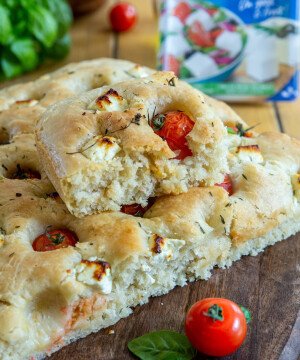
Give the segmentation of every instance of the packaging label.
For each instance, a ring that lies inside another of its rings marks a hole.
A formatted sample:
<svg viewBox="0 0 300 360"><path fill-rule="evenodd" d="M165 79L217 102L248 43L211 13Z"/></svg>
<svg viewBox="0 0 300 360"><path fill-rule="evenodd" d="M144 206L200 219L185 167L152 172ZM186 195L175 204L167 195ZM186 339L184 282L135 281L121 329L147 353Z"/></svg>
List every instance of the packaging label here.
<svg viewBox="0 0 300 360"><path fill-rule="evenodd" d="M300 34L298 0L217 0L213 1L191 0L166 0L162 2L160 17L160 47L158 55L158 65L160 69L171 70L177 75L206 93L223 99L238 101L273 100L294 100L298 94L298 69L300 62Z"/></svg>

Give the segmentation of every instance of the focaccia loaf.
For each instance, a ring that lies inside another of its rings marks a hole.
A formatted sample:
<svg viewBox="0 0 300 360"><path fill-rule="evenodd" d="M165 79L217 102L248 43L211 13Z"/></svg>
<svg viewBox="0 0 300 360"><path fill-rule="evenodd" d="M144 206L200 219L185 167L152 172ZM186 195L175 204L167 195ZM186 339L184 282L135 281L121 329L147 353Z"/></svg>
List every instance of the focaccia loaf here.
<svg viewBox="0 0 300 360"><path fill-rule="evenodd" d="M136 203L146 206L148 198L165 194L176 194L186 191L188 187L204 184L211 185L222 181L223 173L227 171L227 149L222 141L226 132L221 120L205 102L202 95L186 83L177 80L172 73L159 72L149 77L116 84L112 87L103 87L62 101L49 108L37 125L36 136L38 151L48 176L71 212L78 217L106 210L119 210L121 205ZM186 137L187 144L192 154L182 160L175 159L176 155L162 138L156 134L150 124L154 117L175 110L187 114L194 123L193 129Z"/></svg>

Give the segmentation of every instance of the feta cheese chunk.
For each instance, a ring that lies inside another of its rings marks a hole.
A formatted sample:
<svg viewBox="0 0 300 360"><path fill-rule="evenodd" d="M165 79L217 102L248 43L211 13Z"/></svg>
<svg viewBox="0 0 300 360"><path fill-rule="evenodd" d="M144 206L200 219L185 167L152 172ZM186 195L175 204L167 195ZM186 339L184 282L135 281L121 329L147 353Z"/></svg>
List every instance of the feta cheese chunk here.
<svg viewBox="0 0 300 360"><path fill-rule="evenodd" d="M300 199L300 174L293 174L291 177L291 181L294 193L294 195L299 201Z"/></svg>
<svg viewBox="0 0 300 360"><path fill-rule="evenodd" d="M263 163L264 160L259 147L258 145L249 145L245 146L238 146L230 151L242 162L262 163Z"/></svg>
<svg viewBox="0 0 300 360"><path fill-rule="evenodd" d="M121 96L116 91L111 88L111 89L105 92L93 101L88 107L89 110L110 111L110 112L115 111L122 111L128 108L128 103L126 99L125 99Z"/></svg>
<svg viewBox="0 0 300 360"><path fill-rule="evenodd" d="M242 49L243 45L242 42L242 38L240 34L236 32L227 31L223 31L221 35L217 37L216 42L216 46L220 48L228 51L230 57L235 57L239 54Z"/></svg>
<svg viewBox="0 0 300 360"><path fill-rule="evenodd" d="M164 53L167 54L175 56L177 58L184 57L186 53L192 49L192 48L185 38L183 34L178 34L174 35L171 35L167 36L167 37L161 48L164 49Z"/></svg>
<svg viewBox="0 0 300 360"><path fill-rule="evenodd" d="M185 245L185 241L183 240L172 239L168 238L164 238L156 234L150 237L149 240L150 249L154 256L156 261L168 261L172 258L173 254L174 251L178 251L181 247Z"/></svg>
<svg viewBox="0 0 300 360"><path fill-rule="evenodd" d="M194 76L201 79L210 77L215 76L218 72L219 70L217 65L213 59L207 55L200 52L196 52L183 62L183 64L191 73Z"/></svg>
<svg viewBox="0 0 300 360"><path fill-rule="evenodd" d="M97 287L99 291L103 294L109 294L112 289L112 281L110 264L106 262L97 259L97 258L93 257L88 260L83 260L77 265L75 269L76 273L76 279L81 282L85 284L93 287Z"/></svg>
<svg viewBox="0 0 300 360"><path fill-rule="evenodd" d="M186 25L190 26L196 21L200 22L205 30L208 31L212 30L212 29L215 25L215 24L211 16L209 13L202 9L200 9L196 11L191 13L187 18L186 21Z"/></svg>
<svg viewBox="0 0 300 360"><path fill-rule="evenodd" d="M35 105L39 102L37 100L33 99L29 99L25 100L20 100L16 101L12 104L9 106L12 108L21 108L30 107Z"/></svg>
<svg viewBox="0 0 300 360"><path fill-rule="evenodd" d="M115 156L121 149L117 142L117 139L113 137L99 135L99 136L94 137L87 142L82 150L82 154L91 160L95 162L99 163L113 159Z"/></svg>
<svg viewBox="0 0 300 360"><path fill-rule="evenodd" d="M143 78L148 76L149 75L143 67L139 65L136 65L128 70L127 69L127 73L131 76L135 78Z"/></svg>
<svg viewBox="0 0 300 360"><path fill-rule="evenodd" d="M160 31L164 33L177 33L182 32L184 26L180 20L177 16L169 15L168 17L165 13L160 19L159 23Z"/></svg>

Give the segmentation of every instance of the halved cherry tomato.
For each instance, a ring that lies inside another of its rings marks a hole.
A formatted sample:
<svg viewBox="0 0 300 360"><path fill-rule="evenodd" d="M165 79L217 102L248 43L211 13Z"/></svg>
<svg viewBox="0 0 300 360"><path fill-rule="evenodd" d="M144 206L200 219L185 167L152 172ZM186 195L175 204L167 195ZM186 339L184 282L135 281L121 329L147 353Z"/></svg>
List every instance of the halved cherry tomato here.
<svg viewBox="0 0 300 360"><path fill-rule="evenodd" d="M148 199L148 203L146 207L143 207L139 204L122 205L120 211L126 214L139 217L142 217L147 210L153 205L155 201L155 197L152 197Z"/></svg>
<svg viewBox="0 0 300 360"><path fill-rule="evenodd" d="M25 180L26 179L41 179L41 178L40 174L36 171L30 169L26 169L22 168L21 167L18 163L17 166L17 171L12 174L11 179Z"/></svg>
<svg viewBox="0 0 300 360"><path fill-rule="evenodd" d="M207 8L206 11L212 16L219 10L215 8Z"/></svg>
<svg viewBox="0 0 300 360"><path fill-rule="evenodd" d="M119 32L126 31L133 27L136 21L137 15L137 13L135 7L131 4L125 2L121 2L116 5L111 9L110 16L110 20L112 28L114 31Z"/></svg>
<svg viewBox="0 0 300 360"><path fill-rule="evenodd" d="M151 125L154 130L154 132L165 140L166 140L171 150L174 151L180 150L180 153L174 158L181 160L188 156L193 156L191 151L186 144L186 137L191 131L193 129L194 123L187 114L181 111L175 110L177 111L171 111L165 114L156 115L151 121Z"/></svg>
<svg viewBox="0 0 300 360"><path fill-rule="evenodd" d="M216 186L223 187L228 193L229 196L231 196L233 192L232 183L229 175L227 174L226 173L223 181L224 182L217 184L214 185Z"/></svg>
<svg viewBox="0 0 300 360"><path fill-rule="evenodd" d="M173 55L169 54L167 55L162 57L162 62L164 66L164 70L171 71L173 71L176 76L178 76L179 75L180 63Z"/></svg>
<svg viewBox="0 0 300 360"><path fill-rule="evenodd" d="M215 45L214 41L211 36L210 32L206 31L202 25L199 21L195 21L191 26L188 31L188 36L192 42L201 47L211 47Z"/></svg>
<svg viewBox="0 0 300 360"><path fill-rule="evenodd" d="M246 336L247 330L247 325L245 315L239 306L230 300L219 298L208 298L197 302L190 309L187 314L185 321L185 331L188 338L192 345L202 353L212 356L225 356L235 351L243 342Z"/></svg>
<svg viewBox="0 0 300 360"><path fill-rule="evenodd" d="M211 30L210 33L211 38L214 40L226 30L220 28L220 29Z"/></svg>
<svg viewBox="0 0 300 360"><path fill-rule="evenodd" d="M49 226L45 232L45 233L39 236L33 241L32 246L34 250L40 252L56 250L60 248L65 248L69 246L75 246L78 241L76 234L69 230L61 229L56 229L48 231Z"/></svg>
<svg viewBox="0 0 300 360"><path fill-rule="evenodd" d="M186 18L190 15L191 11L189 4L183 1L182 1L175 7L173 11L173 15L178 17L181 21L183 23L185 23Z"/></svg>

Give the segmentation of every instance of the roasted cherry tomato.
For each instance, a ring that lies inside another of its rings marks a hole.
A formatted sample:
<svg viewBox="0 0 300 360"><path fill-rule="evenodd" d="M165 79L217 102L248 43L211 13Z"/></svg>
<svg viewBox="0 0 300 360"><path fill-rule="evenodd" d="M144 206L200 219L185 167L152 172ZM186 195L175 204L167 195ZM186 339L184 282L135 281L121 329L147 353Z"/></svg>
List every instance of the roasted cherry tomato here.
<svg viewBox="0 0 300 360"><path fill-rule="evenodd" d="M18 163L17 165L17 170L16 172L12 174L11 179L25 180L26 179L40 179L41 177L39 173L33 170L29 169L23 169Z"/></svg>
<svg viewBox="0 0 300 360"><path fill-rule="evenodd" d="M137 14L136 10L134 6L130 4L125 2L121 2L116 5L111 9L110 16L110 20L112 28L114 31L119 32L126 31L133 27L136 21Z"/></svg>
<svg viewBox="0 0 300 360"><path fill-rule="evenodd" d="M224 180L223 182L219 184L215 184L215 186L223 187L228 193L229 196L231 196L233 192L232 185L232 183L229 175L227 174L225 174Z"/></svg>
<svg viewBox="0 0 300 360"><path fill-rule="evenodd" d="M195 44L201 47L212 47L215 45L214 41L211 36L210 32L206 31L202 25L199 21L195 21L191 26L188 31L188 36L191 41Z"/></svg>
<svg viewBox="0 0 300 360"><path fill-rule="evenodd" d="M190 15L191 11L189 4L184 1L183 1L179 3L178 4L174 9L173 11L173 15L178 17L181 21L183 23L185 23L186 18Z"/></svg>
<svg viewBox="0 0 300 360"><path fill-rule="evenodd" d="M153 197L148 199L148 203L146 207L143 207L139 204L122 205L121 209L120 211L126 214L138 217L142 217L147 210L153 205L155 201L155 197Z"/></svg>
<svg viewBox="0 0 300 360"><path fill-rule="evenodd" d="M63 229L63 230L59 229L49 230L50 227L48 227L45 232L45 233L39 236L33 241L32 246L35 251L39 251L41 252L46 251L50 251L55 250L61 248L65 248L69 246L75 246L78 241L77 235L71 231Z"/></svg>
<svg viewBox="0 0 300 360"><path fill-rule="evenodd" d="M196 302L190 309L187 314L185 321L185 331L188 338L192 345L202 353L212 356L225 356L235 351L244 341L247 331L247 325L245 315L239 306L230 300L219 298L209 298Z"/></svg>
<svg viewBox="0 0 300 360"><path fill-rule="evenodd" d="M171 150L174 151L180 150L180 153L174 158L181 160L188 156L193 156L191 151L186 144L186 137L191 131L193 129L194 123L189 117L188 115L181 111L175 110L164 114L155 115L151 122L151 125L154 130L154 132L165 140L166 140Z"/></svg>

